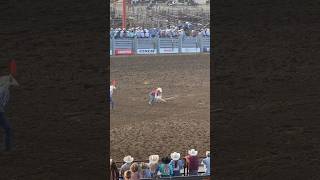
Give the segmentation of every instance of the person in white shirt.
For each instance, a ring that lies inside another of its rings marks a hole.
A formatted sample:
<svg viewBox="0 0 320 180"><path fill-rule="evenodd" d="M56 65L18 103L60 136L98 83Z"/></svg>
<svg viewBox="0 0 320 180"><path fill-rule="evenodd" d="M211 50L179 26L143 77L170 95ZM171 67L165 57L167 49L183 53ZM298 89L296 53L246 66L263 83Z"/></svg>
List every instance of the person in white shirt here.
<svg viewBox="0 0 320 180"><path fill-rule="evenodd" d="M206 158L202 160L202 164L204 164L205 171L205 175L210 175L210 151L206 151Z"/></svg>
<svg viewBox="0 0 320 180"><path fill-rule="evenodd" d="M109 98L110 98L109 102L110 102L112 110L114 107L114 102L112 98L113 92L116 88L115 85L110 85L110 94Z"/></svg>

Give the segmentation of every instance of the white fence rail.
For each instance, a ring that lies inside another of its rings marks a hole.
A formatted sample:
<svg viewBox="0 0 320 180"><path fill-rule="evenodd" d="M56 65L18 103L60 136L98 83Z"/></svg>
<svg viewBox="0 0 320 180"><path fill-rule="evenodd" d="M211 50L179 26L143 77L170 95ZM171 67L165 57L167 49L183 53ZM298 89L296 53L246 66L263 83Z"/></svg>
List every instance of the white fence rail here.
<svg viewBox="0 0 320 180"><path fill-rule="evenodd" d="M192 37L184 36L186 37L166 38L158 38L160 37L153 38L126 38L116 39L114 38L110 39L110 50L109 55L131 55L140 54L138 55L145 54L172 54L191 53L195 53L210 52L210 37L204 37L200 36L196 37Z"/></svg>

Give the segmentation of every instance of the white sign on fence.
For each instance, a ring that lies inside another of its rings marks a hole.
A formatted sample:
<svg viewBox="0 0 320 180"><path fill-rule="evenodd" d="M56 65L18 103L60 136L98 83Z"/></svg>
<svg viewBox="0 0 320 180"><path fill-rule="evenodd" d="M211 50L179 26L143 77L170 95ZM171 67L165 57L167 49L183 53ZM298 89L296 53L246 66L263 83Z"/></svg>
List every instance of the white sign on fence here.
<svg viewBox="0 0 320 180"><path fill-rule="evenodd" d="M179 52L179 48L160 48L160 51L158 52L163 53L178 53Z"/></svg>
<svg viewBox="0 0 320 180"><path fill-rule="evenodd" d="M157 52L157 50L155 49L137 49L137 54L156 54Z"/></svg>
<svg viewBox="0 0 320 180"><path fill-rule="evenodd" d="M200 52L200 48L181 48L181 51L184 53L196 52Z"/></svg>

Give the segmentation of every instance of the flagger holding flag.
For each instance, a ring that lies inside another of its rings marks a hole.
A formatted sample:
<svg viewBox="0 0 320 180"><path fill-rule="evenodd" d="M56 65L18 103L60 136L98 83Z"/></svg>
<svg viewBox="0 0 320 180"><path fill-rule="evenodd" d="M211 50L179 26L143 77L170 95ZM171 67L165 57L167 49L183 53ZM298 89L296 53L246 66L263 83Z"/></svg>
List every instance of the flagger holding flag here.
<svg viewBox="0 0 320 180"><path fill-rule="evenodd" d="M4 144L5 146L3 150L8 151L12 150L13 146L12 141L12 128L10 123L6 117L5 114L5 108L9 101L10 93L10 87L13 86L20 86L14 77L16 72L16 68L15 61L11 61L10 66L10 74L5 76L1 76L0 79L0 127L4 129L5 136L4 137Z"/></svg>

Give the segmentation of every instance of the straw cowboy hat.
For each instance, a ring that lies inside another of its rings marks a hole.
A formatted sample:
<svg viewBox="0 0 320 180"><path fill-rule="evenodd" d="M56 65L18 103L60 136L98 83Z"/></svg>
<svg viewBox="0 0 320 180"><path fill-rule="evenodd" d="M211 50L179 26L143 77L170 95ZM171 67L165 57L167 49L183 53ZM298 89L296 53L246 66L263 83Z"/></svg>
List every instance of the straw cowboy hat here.
<svg viewBox="0 0 320 180"><path fill-rule="evenodd" d="M188 151L188 154L192 156L197 156L198 153L199 152L194 149L192 149Z"/></svg>
<svg viewBox="0 0 320 180"><path fill-rule="evenodd" d="M159 155L150 155L149 158L149 162L152 163L158 163L159 159Z"/></svg>
<svg viewBox="0 0 320 180"><path fill-rule="evenodd" d="M162 88L158 87L160 88L157 88L157 92L158 91L162 92Z"/></svg>
<svg viewBox="0 0 320 180"><path fill-rule="evenodd" d="M206 151L206 156L210 155L210 151Z"/></svg>
<svg viewBox="0 0 320 180"><path fill-rule="evenodd" d="M129 163L133 162L134 158L129 155L129 156L124 157L123 161L127 163Z"/></svg>
<svg viewBox="0 0 320 180"><path fill-rule="evenodd" d="M171 159L174 160L179 160L180 158L180 153L174 152L175 153L171 153Z"/></svg>

